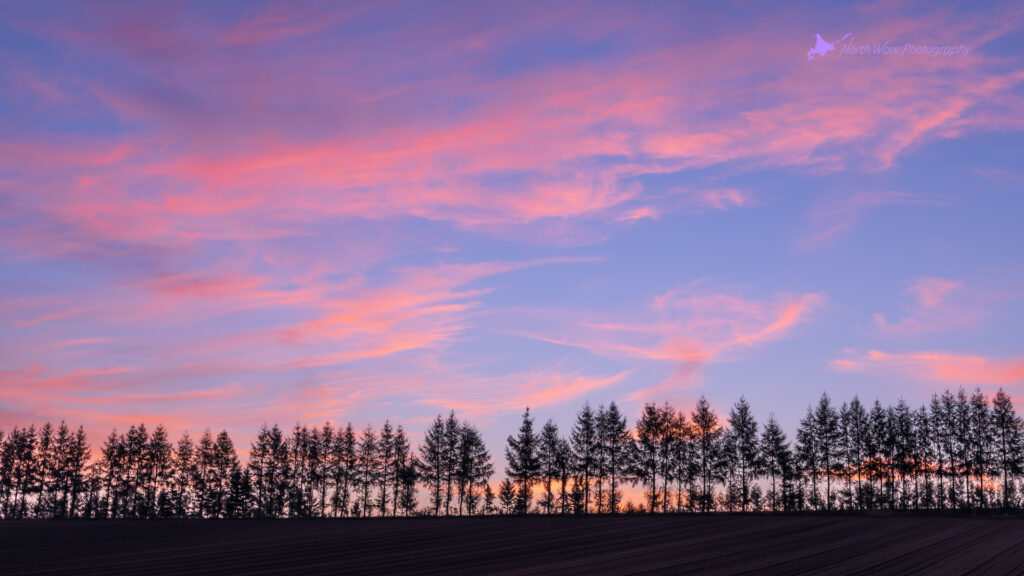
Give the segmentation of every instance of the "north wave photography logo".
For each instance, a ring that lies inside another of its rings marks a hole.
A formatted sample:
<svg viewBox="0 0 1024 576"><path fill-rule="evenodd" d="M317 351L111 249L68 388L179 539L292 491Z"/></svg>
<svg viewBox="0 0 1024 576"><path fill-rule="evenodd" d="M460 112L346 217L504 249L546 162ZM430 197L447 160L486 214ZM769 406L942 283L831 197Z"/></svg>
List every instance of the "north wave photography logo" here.
<svg viewBox="0 0 1024 576"><path fill-rule="evenodd" d="M816 34L816 44L810 48L807 55L809 60L813 60L816 56L821 57L825 56L829 52L835 50L835 44L840 44L852 35L848 33L835 43L830 43L824 40L820 34Z"/></svg>
<svg viewBox="0 0 1024 576"><path fill-rule="evenodd" d="M907 56L949 57L966 56L972 51L972 47L963 44L949 45L920 44L912 42L893 42L888 39L883 42L866 42L858 44L855 36L851 33L847 33L835 42L829 42L822 37L820 33L816 33L815 43L807 53L808 61L821 58L832 52L836 52L835 56L882 56L903 58Z"/></svg>

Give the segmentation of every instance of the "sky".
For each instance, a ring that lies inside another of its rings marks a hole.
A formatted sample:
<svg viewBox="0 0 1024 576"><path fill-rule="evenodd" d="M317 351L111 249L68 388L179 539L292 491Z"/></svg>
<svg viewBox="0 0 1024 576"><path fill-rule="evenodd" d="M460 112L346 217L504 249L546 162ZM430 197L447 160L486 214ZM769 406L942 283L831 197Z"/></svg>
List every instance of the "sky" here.
<svg viewBox="0 0 1024 576"><path fill-rule="evenodd" d="M227 429L243 449L262 423L403 423L417 439L428 421L448 409L479 426L500 464L504 438L516 429L523 407L568 429L580 405L617 402L632 422L646 401L668 401L687 410L703 394L721 414L742 395L762 421L773 411L791 434L807 406L821 396L920 403L947 387L1004 388L1024 403L1024 260L1024 6L1017 2L682 3L678 2L205 2L0 2L0 429L59 419L85 426L95 438L137 422L166 425L173 432ZM833 49L813 53L818 35Z"/></svg>

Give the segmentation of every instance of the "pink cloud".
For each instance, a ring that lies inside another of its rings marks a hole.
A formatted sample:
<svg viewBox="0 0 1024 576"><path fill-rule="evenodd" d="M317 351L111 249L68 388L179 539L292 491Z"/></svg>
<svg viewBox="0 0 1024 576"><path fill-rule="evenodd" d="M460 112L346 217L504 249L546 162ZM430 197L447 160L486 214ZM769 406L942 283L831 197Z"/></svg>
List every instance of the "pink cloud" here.
<svg viewBox="0 0 1024 576"><path fill-rule="evenodd" d="M633 222L644 219L657 219L660 215L659 211L649 206L646 206L630 210L619 216L618 221Z"/></svg>
<svg viewBox="0 0 1024 576"><path fill-rule="evenodd" d="M909 300L905 306L905 314L896 321L890 321L883 313L876 313L873 318L878 335L889 336L912 336L966 329L976 326L989 315L989 307L994 300L1003 298L973 286L966 286L964 282L941 278L926 277L915 280L904 292L905 297Z"/></svg>
<svg viewBox="0 0 1024 576"><path fill-rule="evenodd" d="M806 250L813 250L828 244L855 227L871 212L887 206L911 205L932 206L944 206L949 202L940 197L897 191L877 191L873 192L859 192L851 194L822 194L810 213L808 230L797 241L799 248Z"/></svg>
<svg viewBox="0 0 1024 576"><path fill-rule="evenodd" d="M609 358L661 362L673 367L674 375L662 385L635 391L632 398L646 398L692 380L706 364L735 361L742 352L785 337L798 325L807 321L813 312L824 305L825 299L820 294L782 295L772 300L751 300L738 295L693 292L692 288L671 290L654 299L651 308L653 316L649 322L595 320L586 316L573 318L556 329L544 331L532 330L517 331L520 335L554 344L584 349L591 353Z"/></svg>
<svg viewBox="0 0 1024 576"><path fill-rule="evenodd" d="M300 366L311 366L346 362L360 358L374 358L417 349L442 347L453 342L456 336L468 327L469 313L480 305L479 298L490 291L485 288L467 289L466 285L484 278L533 266L581 260L553 258L526 262L498 262L467 264L452 264L435 267L415 267L398 270L395 283L379 286L357 286L352 289L326 295L317 304L319 318L281 331L281 337L285 342L298 343L310 341L330 342L344 345L341 351L300 360Z"/></svg>
<svg viewBox="0 0 1024 576"><path fill-rule="evenodd" d="M422 401L427 404L433 405L441 409L452 409L473 417L505 412L520 412L526 407L536 408L584 398L587 394L618 384L629 375L628 371L606 376L594 377L583 374L579 371L563 371L560 364L550 368L537 371L512 374L494 378L478 378L459 383L457 395L445 396L432 396ZM445 394L443 387L435 393Z"/></svg>
<svg viewBox="0 0 1024 576"><path fill-rule="evenodd" d="M180 100L103 81L94 93L116 114L149 130L68 146L67 137L0 143L0 163L13 169L20 184L53 191L29 205L82 235L138 241L193 241L206 238L250 238L253 233L294 235L310 222L334 217L383 218L412 215L490 231L551 219L639 220L634 200L644 200L644 191L627 179L728 162L743 170L768 166L832 171L864 160L884 169L904 150L923 142L995 126L1022 110L1012 91L1024 72L983 65L995 58L904 60L836 59L811 66L792 55L802 50L755 31L690 43L634 49L616 60L535 67L499 78L446 73L406 85L393 85L373 75L368 83L352 81L361 71L349 43L337 62L325 62L320 52L299 51L285 63L239 60L235 51L251 44L318 34L373 6L339 9L275 6L214 31L189 32L151 22L134 31L127 23L133 15L112 11L116 34L129 35L122 44L101 33L57 37L89 52L97 41L117 59L147 58L152 79L177 78ZM480 57L480 45L504 46L580 16L564 10L467 34L421 38L422 42L391 47L394 51L426 50L439 60ZM961 19L952 11L936 11L922 18L888 20L871 15L873 34L996 38L1013 28L1002 18ZM813 247L852 228L874 206L920 202L900 192L862 193L821 209L801 245ZM725 188L699 193L694 199L709 210L750 205L751 194ZM288 110L313 109L320 118L354 118L334 131L305 125ZM435 94L461 93L471 104L453 115L438 107ZM172 47L210 45L180 62L163 57ZM575 32L596 37L620 26L589 21ZM382 76L403 76L403 59L381 58ZM103 193L78 194L71 185L84 178L103 183ZM481 186L481 179L494 174L523 175L512 184ZM46 253L47 235L36 235L21 243L23 249ZM159 189L142 199L134 193L143 182L151 187L156 179ZM642 17L620 9L616 23ZM807 90L807 86L837 84L831 91ZM744 80L754 85L748 90L729 89ZM142 42L153 50L124 51ZM993 103L1010 108L995 114Z"/></svg>
<svg viewBox="0 0 1024 576"><path fill-rule="evenodd" d="M66 310L64 311L47 313L43 315L25 320L16 321L12 322L14 326L24 328L33 326L47 322L71 318L80 315L82 310Z"/></svg>
<svg viewBox="0 0 1024 576"><path fill-rule="evenodd" d="M682 204L699 208L721 211L733 208L749 207L758 204L752 192L733 189L707 190L694 190L680 189L674 193L682 197Z"/></svg>
<svg viewBox="0 0 1024 576"><path fill-rule="evenodd" d="M1004 359L936 351L901 353L887 353L876 350L871 350L863 355L834 360L831 364L833 368L842 371L868 371L891 372L908 375L922 381L949 384L958 384L1011 385L1024 383L1024 358Z"/></svg>
<svg viewBox="0 0 1024 576"><path fill-rule="evenodd" d="M690 36L636 8L526 8L531 16L406 23L380 32L336 38L326 33L373 8L279 5L226 22L205 21L185 7L156 14L111 6L12 26L75 58L76 79L47 74L11 80L23 91L61 100L44 125L115 117L118 131L11 134L0 140L0 192L4 210L0 244L23 259L70 259L91 264L106 284L20 309L0 303L3 313L37 339L12 342L7 357L54 360L53 369L30 376L3 371L0 381L76 392L88 386L113 398L148 398L158 409L130 402L95 402L76 414L100 420L172 415L179 423L249 417L271 409L317 419L385 400L403 378L418 397L465 402L466 409L499 412L521 403L556 403L614 385L622 374L595 376L562 369L488 379L458 378L449 389L430 379L453 374L433 364L478 322L491 287L484 279L541 261L407 267L410 248L434 239L395 238L409 221L529 243L591 242L604 236L580 229L609 222L645 223L673 212L725 210L756 205L755 193L720 185L659 197L638 182L644 177L715 166L732 175L771 167L818 173L853 169L886 170L914 147L977 130L1023 126L1017 62L981 51L970 60L884 61L828 59L807 67L802 39L779 41L776 30L796 28L782 9L756 30ZM545 313L526 333L621 361L658 363L677 369L667 386L687 382L708 363L727 362L793 334L825 301L813 292L755 300L741 295L675 290L658 297L650 309L627 315ZM941 205L941 198L900 191L820 195L801 247L819 247L851 231L884 207ZM1004 35L1020 22L992 15L967 19L952 10L935 10L916 18L879 18L886 6L851 9L877 34L986 42ZM538 40L580 38L590 43L609 41L611 32L631 39L612 55L503 70L505 57ZM906 319L879 325L907 329L947 313L964 289L931 284L915 292ZM270 392L230 411L217 401L229 381L255 374L289 390ZM399 375L322 377L331 366L358 362L396 365ZM214 392L180 401L199 413L161 412L159 406L193 390ZM77 310L87 333L64 333L58 310ZM55 395L30 406L40 414L68 408ZM472 396L478 387L501 386L497 400ZM654 41L633 36L638 30L668 32ZM308 254L311 238L332 248ZM332 234L352 227L358 231L339 241ZM113 368L94 366L95 358L111 358Z"/></svg>
<svg viewBox="0 0 1024 576"><path fill-rule="evenodd" d="M369 10L379 3L371 2L354 2L343 5L321 4L273 4L257 16L245 20L232 27L223 36L226 41L233 44L260 44L280 40L311 35L326 31L343 23L361 12Z"/></svg>
<svg viewBox="0 0 1024 576"><path fill-rule="evenodd" d="M115 339L109 338L82 338L57 342L53 344L53 348L64 348L76 346L85 346L95 344L103 344L116 341Z"/></svg>
<svg viewBox="0 0 1024 576"><path fill-rule="evenodd" d="M907 292L914 294L917 298L921 306L925 308L933 308L941 304L948 294L952 291L962 286L962 282L953 281L948 279L938 278L923 278L918 280L908 288Z"/></svg>

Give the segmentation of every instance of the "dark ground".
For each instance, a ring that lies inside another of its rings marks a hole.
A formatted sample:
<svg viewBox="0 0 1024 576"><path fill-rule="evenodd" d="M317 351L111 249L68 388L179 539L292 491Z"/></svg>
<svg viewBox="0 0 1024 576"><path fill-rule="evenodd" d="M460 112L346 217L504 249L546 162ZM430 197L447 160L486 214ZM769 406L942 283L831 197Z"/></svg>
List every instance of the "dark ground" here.
<svg viewBox="0 0 1024 576"><path fill-rule="evenodd" d="M213 573L262 574L298 573L371 574L845 574L1024 574L1024 518L715 515L710 516L412 519L309 521L0 521L0 574L90 573L95 574L190 574Z"/></svg>

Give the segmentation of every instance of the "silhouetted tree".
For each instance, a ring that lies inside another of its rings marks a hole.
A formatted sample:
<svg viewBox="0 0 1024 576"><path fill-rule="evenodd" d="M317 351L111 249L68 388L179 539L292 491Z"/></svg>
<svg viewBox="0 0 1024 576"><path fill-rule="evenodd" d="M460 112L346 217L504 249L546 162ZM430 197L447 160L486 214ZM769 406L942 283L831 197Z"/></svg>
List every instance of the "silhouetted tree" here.
<svg viewBox="0 0 1024 576"><path fill-rule="evenodd" d="M345 516L349 515L352 501L351 496L356 477L357 460L355 431L349 422L344 429L337 432L332 447L332 452L334 484L334 492L332 498L332 507L336 516L340 515Z"/></svg>
<svg viewBox="0 0 1024 576"><path fill-rule="evenodd" d="M722 478L723 460L721 456L723 431L718 422L718 417L711 409L705 397L701 396L691 416L694 433L694 462L699 480L698 505L701 512L710 512L714 506L714 484Z"/></svg>
<svg viewBox="0 0 1024 576"><path fill-rule="evenodd" d="M173 448L166 429L163 425L158 425L154 430L145 451L144 459L146 463L144 469L148 476L145 481L144 500L145 516L151 517L155 516L168 517L172 514L170 503L169 485L173 474Z"/></svg>
<svg viewBox="0 0 1024 576"><path fill-rule="evenodd" d="M572 458L575 465L574 470L577 479L574 483L574 487L579 485L582 492L583 508L584 513L589 513L591 497L591 483L597 467L598 451L597 423L594 413L589 404L585 403L583 408L578 415L571 436Z"/></svg>
<svg viewBox="0 0 1024 576"><path fill-rule="evenodd" d="M620 485L625 481L629 480L630 463L634 460L632 450L634 446L631 440L626 418L619 410L615 402L611 402L606 410L599 410L597 423L600 452L605 474L608 479L607 502L607 510L613 514L618 512L621 504L622 496Z"/></svg>
<svg viewBox="0 0 1024 576"><path fill-rule="evenodd" d="M769 414L769 419L762 432L760 443L760 449L763 459L765 471L770 480L770 505L773 512L779 509L778 505L781 500L777 487L777 482L782 480L787 476L792 457L785 434L773 414Z"/></svg>
<svg viewBox="0 0 1024 576"><path fill-rule="evenodd" d="M849 502L851 507L862 508L867 505L862 487L862 483L865 472L864 465L868 456L869 438L870 432L867 412L859 398L855 395L848 406L844 404L845 409L841 410L840 423L842 434L842 452L845 457L845 466L848 476L848 485L853 483L849 481L855 478L856 486L847 486L850 493Z"/></svg>
<svg viewBox="0 0 1024 576"><path fill-rule="evenodd" d="M239 466L235 466L230 475L230 491L225 506L225 514L227 518L237 519L242 518L248 518L252 513L253 494L252 490L251 475L249 469L243 469Z"/></svg>
<svg viewBox="0 0 1024 576"><path fill-rule="evenodd" d="M388 511L389 495L389 489L392 484L392 473L394 465L394 431L389 421L385 420L380 437L377 464L378 495L377 504L380 516L386 516Z"/></svg>
<svg viewBox="0 0 1024 576"><path fill-rule="evenodd" d="M334 459L333 444L335 433L330 422L325 422L318 431L314 428L311 450L312 470L311 468L312 481L316 494L316 516L323 518L328 517L328 495L330 491L330 484L334 477L334 468L337 464Z"/></svg>
<svg viewBox="0 0 1024 576"><path fill-rule="evenodd" d="M979 388L970 397L970 452L969 456L970 468L976 478L974 503L984 508L988 506L988 495L985 486L985 476L991 473L998 472L993 455L995 432L987 398Z"/></svg>
<svg viewBox="0 0 1024 576"><path fill-rule="evenodd" d="M232 472L240 467L233 443L226 431L221 431L213 442L208 454L204 452L203 442L200 443L200 459L206 467L205 476L205 488L206 492L204 514L208 518L220 518L224 517L228 498L231 490L231 480Z"/></svg>
<svg viewBox="0 0 1024 576"><path fill-rule="evenodd" d="M65 516L73 518L77 517L79 513L79 508L88 489L86 485L86 467L91 458L91 450L84 428L80 426L75 433L74 437L69 441L68 449L64 454L63 470L66 478L66 488L68 496L64 499L67 503Z"/></svg>
<svg viewBox="0 0 1024 576"><path fill-rule="evenodd" d="M660 506L663 511L667 509L668 497L667 485L672 475L673 444L678 441L677 434L677 419L674 409L666 402L662 407L648 402L636 424L636 447L633 474L646 486L647 510L653 514ZM663 481L659 485L659 478Z"/></svg>
<svg viewBox="0 0 1024 576"><path fill-rule="evenodd" d="M796 436L796 448L795 452L796 462L811 480L811 489L810 502L812 506L816 506L819 500L818 491L818 479L820 475L819 455L820 451L817 446L818 435L816 428L817 422L815 414L809 405L806 414L800 422Z"/></svg>
<svg viewBox="0 0 1024 576"><path fill-rule="evenodd" d="M447 461L445 442L445 426L443 418L438 415L426 432L423 443L419 447L419 461L420 465L419 476L429 486L433 511L434 515L439 515L441 508L444 503L444 486Z"/></svg>
<svg viewBox="0 0 1024 576"><path fill-rule="evenodd" d="M527 409L518 433L508 438L506 476L495 491L490 483L494 466L480 432L451 414L435 418L415 452L402 428L387 421L379 431L369 426L359 435L351 427L297 425L286 440L277 426L263 426L250 446L247 465L240 464L228 432L204 432L196 444L186 431L173 445L164 426L131 425L123 433L113 430L103 441L94 460L83 427L73 431L65 422L0 431L0 518L220 518L395 515L417 513L417 481L428 486L432 514L528 513L534 486L544 487L540 507L546 513L669 511L845 509L1018 508L1020 501L1017 485L1024 472L1024 424L1003 390L988 398L979 388L970 393L962 389L934 395L929 404L913 409L904 399L886 407L876 400L868 412L857 396L836 410L826 394L810 408L798 427L795 455L774 415L760 431L743 397L731 409L724 429L704 397L698 401L689 421L669 404L645 405L632 431L614 403L593 412L587 404L577 416L568 442L550 420L535 434L532 414ZM645 505L623 504L622 483L642 483ZM765 500L760 480L763 476L768 492Z"/></svg>
<svg viewBox="0 0 1024 576"><path fill-rule="evenodd" d="M733 462L735 467L739 472L741 496L741 510L745 512L750 501L750 489L760 474L761 470L761 458L758 434L758 426L752 414L751 409L745 398L741 397L730 412L728 433L730 450L728 456Z"/></svg>
<svg viewBox="0 0 1024 576"><path fill-rule="evenodd" d="M696 505L696 466L694 466L694 427L687 421L685 413L681 410L676 412L673 428L675 439L667 448L669 453L665 456L669 464L668 475L674 478L676 483L675 510L681 512L686 509L693 510Z"/></svg>
<svg viewBox="0 0 1024 576"><path fill-rule="evenodd" d="M174 455L174 470L171 482L172 498L172 507L177 518L187 518L192 516L196 507L195 492L194 487L198 474L195 450L195 446L189 434L185 432L177 443Z"/></svg>
<svg viewBox="0 0 1024 576"><path fill-rule="evenodd" d="M559 438L556 448L554 465L559 481L559 508L561 514L566 514L570 506L571 494L569 488L569 480L572 475L574 467L573 456L570 444L565 438Z"/></svg>
<svg viewBox="0 0 1024 576"><path fill-rule="evenodd" d="M936 493L932 477L936 455L935 443L933 437L933 429L928 410L922 405L914 414L914 431L916 448L913 465L915 484L914 506L929 509L934 508L936 503ZM923 476L919 483L919 476Z"/></svg>
<svg viewBox="0 0 1024 576"><path fill-rule="evenodd" d="M539 470L544 489L544 496L539 505L550 515L556 506L556 501L553 489L553 484L560 476L560 472L558 460L561 440L558 431L558 427L552 420L548 420L542 428L540 436L538 450Z"/></svg>
<svg viewBox="0 0 1024 576"><path fill-rule="evenodd" d="M914 455L916 451L916 438L914 434L914 419L908 404L901 398L892 412L891 431L893 438L893 461L891 465L900 478L899 485L899 506L902 510L908 507L910 492L908 488L909 477L914 473L913 466Z"/></svg>
<svg viewBox="0 0 1024 576"><path fill-rule="evenodd" d="M533 429L533 419L530 415L529 407L523 414L521 427L517 436L509 436L507 440L506 455L507 464L506 473L516 483L518 490L516 510L520 514L526 514L529 510L533 486L536 482L540 473L540 462L538 458L538 448L539 440Z"/></svg>
<svg viewBox="0 0 1024 576"><path fill-rule="evenodd" d="M460 457L459 448L462 432L460 424L455 416L454 412L450 412L444 424L443 444L444 480L445 487L444 502L445 515L451 515L453 507L452 503L457 487L457 475Z"/></svg>
<svg viewBox="0 0 1024 576"><path fill-rule="evenodd" d="M832 480L840 461L838 457L840 438L839 417L833 406L827 394L823 394L814 413L813 431L815 435L814 448L816 455L815 460L825 477L826 487L825 510L832 510Z"/></svg>
<svg viewBox="0 0 1024 576"><path fill-rule="evenodd" d="M1024 454L1021 431L1024 427L1024 423L1015 411L1011 398L1000 388L993 400L992 420L995 445L996 468L1002 477L1002 493L1001 504L1004 509L1016 508L1016 486L1012 478L1024 473Z"/></svg>
<svg viewBox="0 0 1024 576"><path fill-rule="evenodd" d="M513 512L518 498L516 488L510 478L504 478L500 484L498 497L502 507L502 514L509 514Z"/></svg>
<svg viewBox="0 0 1024 576"><path fill-rule="evenodd" d="M394 456L391 468L387 473L393 483L393 491L394 497L392 503L392 515L396 516L400 508L405 509L402 503L403 483L403 476L406 472L406 469L411 467L411 450L408 439L402 426L398 425L393 442L393 448ZM415 470L413 474L415 477Z"/></svg>
<svg viewBox="0 0 1024 576"><path fill-rule="evenodd" d="M459 438L457 450L458 458L458 466L455 472L455 479L458 486L459 503L458 508L459 514L463 514L463 504L469 515L475 515L483 493L483 489L487 486L494 469L491 457L479 432L475 427L468 423L462 423L459 428Z"/></svg>
<svg viewBox="0 0 1024 576"><path fill-rule="evenodd" d="M486 515L495 514L495 494L491 488L490 483L485 484L484 493L484 508L483 513Z"/></svg>
<svg viewBox="0 0 1024 576"><path fill-rule="evenodd" d="M404 515L411 515L415 512L416 504L416 484L419 479L418 472L420 468L417 460L415 456L411 456L408 461L398 469L399 489L399 506Z"/></svg>
<svg viewBox="0 0 1024 576"><path fill-rule="evenodd" d="M360 515L371 516L374 504L370 494L377 483L379 447L376 431L369 424L361 433L356 450L357 457L356 480L360 496L358 500Z"/></svg>

